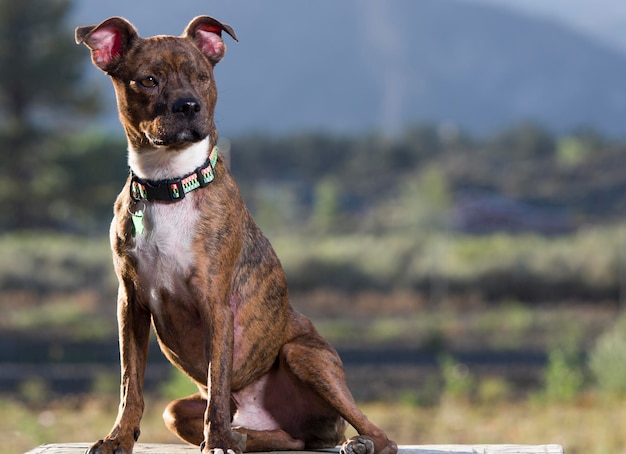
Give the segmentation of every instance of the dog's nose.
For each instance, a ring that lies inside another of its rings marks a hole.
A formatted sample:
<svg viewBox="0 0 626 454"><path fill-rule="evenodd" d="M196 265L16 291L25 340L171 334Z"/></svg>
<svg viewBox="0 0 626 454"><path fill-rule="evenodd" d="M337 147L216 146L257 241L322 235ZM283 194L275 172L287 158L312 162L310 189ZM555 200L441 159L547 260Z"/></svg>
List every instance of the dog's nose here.
<svg viewBox="0 0 626 454"><path fill-rule="evenodd" d="M195 99L191 98L183 98L176 100L172 108L173 113L180 113L188 117L192 117L196 115L201 109L200 105Z"/></svg>

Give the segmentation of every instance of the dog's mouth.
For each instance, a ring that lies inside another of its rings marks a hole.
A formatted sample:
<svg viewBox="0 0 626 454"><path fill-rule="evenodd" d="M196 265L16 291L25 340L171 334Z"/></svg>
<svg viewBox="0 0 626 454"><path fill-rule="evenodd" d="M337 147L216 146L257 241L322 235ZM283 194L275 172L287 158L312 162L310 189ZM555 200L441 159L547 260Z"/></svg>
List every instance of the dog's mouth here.
<svg viewBox="0 0 626 454"><path fill-rule="evenodd" d="M145 135L152 145L156 147L176 147L198 142L204 139L206 135L195 129L185 129L172 134L162 134L156 135L146 132Z"/></svg>

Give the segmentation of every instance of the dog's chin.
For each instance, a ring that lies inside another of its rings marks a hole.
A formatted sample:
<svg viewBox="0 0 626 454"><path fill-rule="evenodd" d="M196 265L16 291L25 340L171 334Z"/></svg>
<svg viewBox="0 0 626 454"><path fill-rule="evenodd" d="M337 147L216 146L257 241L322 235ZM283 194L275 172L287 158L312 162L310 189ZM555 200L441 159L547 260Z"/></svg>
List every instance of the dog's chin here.
<svg viewBox="0 0 626 454"><path fill-rule="evenodd" d="M147 133L145 135L153 146L159 148L177 149L184 148L191 144L199 142L206 138L207 134L203 134L196 130L186 129L187 130L182 130L170 135L157 136Z"/></svg>

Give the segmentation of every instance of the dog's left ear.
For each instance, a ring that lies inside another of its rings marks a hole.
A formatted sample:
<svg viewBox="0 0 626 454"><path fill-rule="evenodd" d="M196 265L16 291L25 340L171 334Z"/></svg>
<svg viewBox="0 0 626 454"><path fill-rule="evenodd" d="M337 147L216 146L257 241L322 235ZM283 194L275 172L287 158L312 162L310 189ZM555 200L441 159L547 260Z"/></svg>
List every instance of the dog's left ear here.
<svg viewBox="0 0 626 454"><path fill-rule="evenodd" d="M198 48L208 57L214 66L221 60L225 53L226 47L221 37L222 31L224 31L236 41L238 40L232 27L208 16L199 16L192 20L187 27L182 35L193 40Z"/></svg>

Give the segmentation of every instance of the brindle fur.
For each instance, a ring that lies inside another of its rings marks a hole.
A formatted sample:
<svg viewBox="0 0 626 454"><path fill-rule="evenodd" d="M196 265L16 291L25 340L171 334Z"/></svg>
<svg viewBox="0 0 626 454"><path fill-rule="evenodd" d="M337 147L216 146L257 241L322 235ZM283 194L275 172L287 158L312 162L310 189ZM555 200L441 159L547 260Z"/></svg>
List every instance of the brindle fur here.
<svg viewBox="0 0 626 454"><path fill-rule="evenodd" d="M345 383L342 364L335 350L318 334L310 321L291 307L284 272L276 254L251 217L221 156L216 163L215 180L207 187L193 191L176 203L135 201L130 197L130 177L116 201L110 235L114 266L119 281L118 316L121 362L120 411L110 434L90 447L89 454L130 453L137 438L144 406L142 392L151 323L164 355L198 385L199 393L170 403L163 416L168 427L184 440L202 446L203 452L212 453L332 447L343 440L347 420L361 435L345 442L343 450L353 454L395 454L397 446L359 411ZM125 19L112 18L96 26L77 28L75 39L91 48L94 64L111 76L117 97L120 118L128 138L130 167L142 177L172 178L192 170L205 160L218 138L212 115L218 95L212 69L224 52L221 30L236 38L231 28L205 16L194 19L181 37L164 36L142 39ZM145 232L134 235L131 214L143 209ZM180 99L193 99L199 108L182 114L175 106ZM154 77L159 85L141 84L148 76Z"/></svg>

